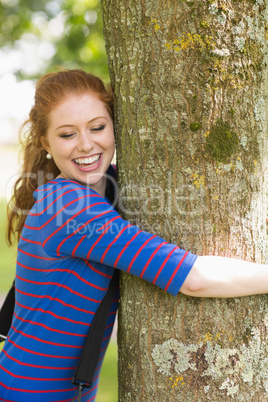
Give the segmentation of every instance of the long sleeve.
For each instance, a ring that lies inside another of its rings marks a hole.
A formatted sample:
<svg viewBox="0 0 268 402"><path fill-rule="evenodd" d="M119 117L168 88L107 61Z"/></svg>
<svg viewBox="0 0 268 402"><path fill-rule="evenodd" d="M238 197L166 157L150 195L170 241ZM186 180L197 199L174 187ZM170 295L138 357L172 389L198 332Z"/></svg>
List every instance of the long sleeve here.
<svg viewBox="0 0 268 402"><path fill-rule="evenodd" d="M179 248L175 245L167 243L164 239L141 230L137 227L122 219L109 203L94 191L71 181L62 180L55 186L51 185L51 189L47 191L45 197L39 190L36 212L30 212L33 217L39 216L39 231L45 252L53 257L76 257L89 261L93 261L119 269L139 277L167 291L172 294L176 295L188 274L196 259L196 256ZM31 225L31 218L27 223L29 228L34 229Z"/></svg>

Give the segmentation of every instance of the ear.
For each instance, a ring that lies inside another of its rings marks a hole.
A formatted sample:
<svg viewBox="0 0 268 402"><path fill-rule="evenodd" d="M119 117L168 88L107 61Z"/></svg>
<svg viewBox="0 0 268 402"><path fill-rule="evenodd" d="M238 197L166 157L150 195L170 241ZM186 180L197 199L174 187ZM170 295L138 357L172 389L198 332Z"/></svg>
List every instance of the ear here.
<svg viewBox="0 0 268 402"><path fill-rule="evenodd" d="M42 136L41 135L40 140L42 145L45 150L49 153L50 153L50 148L47 141L46 137Z"/></svg>

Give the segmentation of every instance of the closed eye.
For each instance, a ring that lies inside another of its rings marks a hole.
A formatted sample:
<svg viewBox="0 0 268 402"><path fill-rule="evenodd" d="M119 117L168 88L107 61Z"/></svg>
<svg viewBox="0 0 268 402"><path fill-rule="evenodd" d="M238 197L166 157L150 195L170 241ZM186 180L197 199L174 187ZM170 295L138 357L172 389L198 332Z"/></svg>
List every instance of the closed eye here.
<svg viewBox="0 0 268 402"><path fill-rule="evenodd" d="M101 131L105 129L106 125L102 125L91 129L91 131L96 132Z"/></svg>
<svg viewBox="0 0 268 402"><path fill-rule="evenodd" d="M60 137L63 138L69 138L73 136L75 134L73 133L67 133L69 134L65 133L67 134L61 134Z"/></svg>

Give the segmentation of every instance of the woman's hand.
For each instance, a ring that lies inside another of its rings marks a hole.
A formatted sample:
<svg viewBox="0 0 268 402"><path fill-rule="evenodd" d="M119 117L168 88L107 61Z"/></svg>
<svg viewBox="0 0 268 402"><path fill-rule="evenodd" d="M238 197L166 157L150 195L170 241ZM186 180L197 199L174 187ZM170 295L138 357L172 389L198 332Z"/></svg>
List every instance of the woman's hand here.
<svg viewBox="0 0 268 402"><path fill-rule="evenodd" d="M202 256L197 258L196 262L187 277L180 290L181 293L191 296L200 297L218 297L222 298L233 297L237 297L250 295L268 293L268 266L263 264L258 264L224 257L212 256Z"/></svg>

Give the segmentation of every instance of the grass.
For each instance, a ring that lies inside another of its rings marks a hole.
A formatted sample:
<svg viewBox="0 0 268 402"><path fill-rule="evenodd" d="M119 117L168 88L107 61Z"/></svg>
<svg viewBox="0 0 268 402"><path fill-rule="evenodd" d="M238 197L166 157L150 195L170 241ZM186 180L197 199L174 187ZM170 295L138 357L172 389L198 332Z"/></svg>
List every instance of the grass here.
<svg viewBox="0 0 268 402"><path fill-rule="evenodd" d="M5 237L6 227L6 204L5 200L0 200L0 257L1 255L0 262L0 293L5 294L8 290L12 283L14 279L15 272L16 258L16 246L8 247L6 243Z"/></svg>
<svg viewBox="0 0 268 402"><path fill-rule="evenodd" d="M117 369L117 345L115 341L111 341L108 347L105 357L101 373L100 380L99 390L97 395L96 402L118 402L118 392Z"/></svg>
<svg viewBox="0 0 268 402"><path fill-rule="evenodd" d="M0 294L5 295L12 284L15 275L16 255L16 246L8 247L5 240L6 212L6 203L4 200L0 200L0 275ZM111 341L108 347L103 364L100 379L100 384L96 402L117 402L118 398L117 383L117 346L115 341ZM3 343L0 343L0 350L2 349Z"/></svg>

